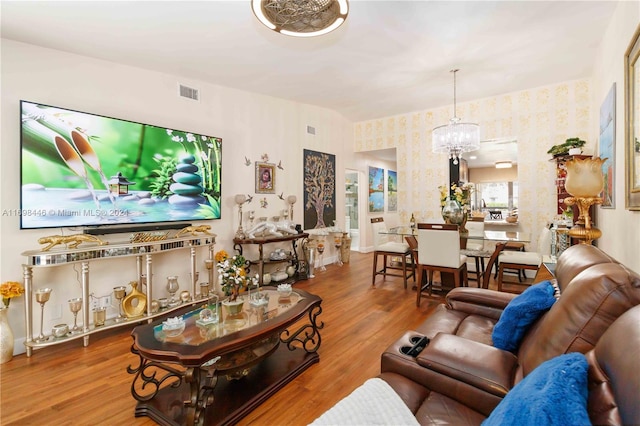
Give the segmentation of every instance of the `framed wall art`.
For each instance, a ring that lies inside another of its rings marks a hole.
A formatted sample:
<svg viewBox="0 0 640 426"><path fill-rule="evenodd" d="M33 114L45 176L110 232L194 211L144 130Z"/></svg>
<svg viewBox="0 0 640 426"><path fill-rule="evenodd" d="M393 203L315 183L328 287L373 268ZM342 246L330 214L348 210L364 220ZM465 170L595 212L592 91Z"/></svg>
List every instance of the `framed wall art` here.
<svg viewBox="0 0 640 426"><path fill-rule="evenodd" d="M389 170L387 173L387 212L397 212L398 189L397 186L397 172Z"/></svg>
<svg viewBox="0 0 640 426"><path fill-rule="evenodd" d="M261 162L255 162L255 192L258 194L275 194L276 180L276 165L271 163Z"/></svg>
<svg viewBox="0 0 640 426"><path fill-rule="evenodd" d="M369 166L369 199L368 197L369 212L384 212L384 169L375 167Z"/></svg>
<svg viewBox="0 0 640 426"><path fill-rule="evenodd" d="M336 195L335 191L336 169L336 160L335 155L305 149L303 153L304 187L304 229L310 229L323 228L329 226L333 226L336 218Z"/></svg>
<svg viewBox="0 0 640 426"><path fill-rule="evenodd" d="M636 30L629 46L625 54L625 119L626 147L625 151L626 163L626 177L625 181L626 193L625 209L634 210L640 210L640 61L638 60L640 55L640 25Z"/></svg>
<svg viewBox="0 0 640 426"><path fill-rule="evenodd" d="M600 110L599 139L599 157L608 159L602 165L604 180L604 187L600 197L604 200L601 207L606 208L615 208L615 196L614 192L615 180L615 131L616 113L615 108L616 88L616 84L614 83L602 104Z"/></svg>

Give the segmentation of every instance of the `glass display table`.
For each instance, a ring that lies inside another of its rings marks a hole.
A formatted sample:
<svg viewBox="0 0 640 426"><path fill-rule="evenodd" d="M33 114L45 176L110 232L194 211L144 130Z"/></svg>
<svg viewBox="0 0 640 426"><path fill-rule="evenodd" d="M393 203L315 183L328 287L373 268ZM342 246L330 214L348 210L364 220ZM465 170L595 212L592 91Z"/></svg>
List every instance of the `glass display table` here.
<svg viewBox="0 0 640 426"><path fill-rule="evenodd" d="M127 371L134 376L131 393L138 402L134 416L148 416L161 425L211 425L235 423L283 386L319 360L318 349L321 343L320 330L325 325L317 319L322 311L320 297L297 289L285 298L272 287L265 287L260 290L263 303L258 303L247 294L242 315L232 315L222 309L218 323L202 323L199 312L208 305L188 308L175 312L184 319L184 331L176 336L169 336L163 331L162 320L136 327L131 333L134 341L131 350L139 359L138 366L129 366Z"/></svg>

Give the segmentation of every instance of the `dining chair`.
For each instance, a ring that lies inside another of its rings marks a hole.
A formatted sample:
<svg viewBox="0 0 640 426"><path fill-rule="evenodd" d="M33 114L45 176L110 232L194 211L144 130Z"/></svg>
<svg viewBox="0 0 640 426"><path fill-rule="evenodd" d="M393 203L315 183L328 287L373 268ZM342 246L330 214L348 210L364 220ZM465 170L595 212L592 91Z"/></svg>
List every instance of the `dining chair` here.
<svg viewBox="0 0 640 426"><path fill-rule="evenodd" d="M418 223L418 281L420 285L417 291L416 304L419 308L422 293L426 288L431 296L433 283L433 273L436 271L453 274L455 287L468 286L467 265L467 256L461 254L459 233L457 225L422 223ZM428 274L427 284L422 285L425 270Z"/></svg>
<svg viewBox="0 0 640 426"><path fill-rule="evenodd" d="M374 247L372 286L375 286L375 279L377 275L383 275L383 281L386 276L394 276L403 278L404 289L407 289L407 279L413 277L415 282L415 264L412 259L412 251L406 242L389 241L389 234L385 234L387 231L386 226L382 217L371 218ZM388 263L389 258L400 258L401 267L392 265ZM383 263L382 268L378 271L378 257L383 255ZM391 270L403 271L399 273L388 272Z"/></svg>
<svg viewBox="0 0 640 426"><path fill-rule="evenodd" d="M542 230L538 239L537 252L515 251L502 251L498 257L498 270L497 287L498 291L503 291L503 277L505 269L517 270L523 272L527 270L532 270L537 271L542 263L543 255L549 255L551 252L551 231L546 225ZM529 286L528 282L520 282L520 280L516 283L509 283L518 285Z"/></svg>
<svg viewBox="0 0 640 426"><path fill-rule="evenodd" d="M483 239L485 226L484 217L473 217L465 225L468 232L468 237L480 237L478 238L467 238L465 249L461 250L462 254L466 255L469 259L467 263L468 274L475 275L475 278L468 278L477 281L479 287L482 280L482 278L485 272L485 259L490 258L492 253L486 250L485 249L485 244ZM470 269L470 263L475 269ZM471 261L473 258L473 264Z"/></svg>

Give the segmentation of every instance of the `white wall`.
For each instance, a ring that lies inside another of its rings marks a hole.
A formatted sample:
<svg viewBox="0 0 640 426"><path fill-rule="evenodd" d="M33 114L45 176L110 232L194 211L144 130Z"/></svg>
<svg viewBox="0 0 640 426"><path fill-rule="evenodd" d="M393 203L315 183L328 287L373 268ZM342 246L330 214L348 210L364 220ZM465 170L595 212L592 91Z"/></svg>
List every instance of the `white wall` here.
<svg viewBox="0 0 640 426"><path fill-rule="evenodd" d="M623 58L632 37L640 22L640 2L620 2L603 37L600 53L594 60L596 65L593 81L593 106L592 134L599 135L599 114L600 106L614 83L616 84L615 169L615 209L598 208L597 216L598 226L603 231L603 237L598 240L598 246L615 258L635 271L640 273L640 211L630 211L625 209L625 175L626 153L624 65Z"/></svg>
<svg viewBox="0 0 640 426"><path fill-rule="evenodd" d="M231 253L233 236L237 225L237 209L232 198L237 193L254 194L254 166L245 167L245 156L255 162L265 152L272 163L282 161L284 170L277 169L276 194L296 195L299 200L294 207L294 217L301 224L303 215L302 173L303 148L336 155L337 188L344 188L344 168L353 168L352 131L351 123L337 113L323 108L301 104L150 71L38 47L3 39L1 47L2 68L0 174L2 181L0 197L1 210L19 209L20 136L19 103L21 99L124 119L220 137L223 141L222 196L222 220L207 222L218 236L216 249L224 248ZM42 236L61 233L70 234L69 230L19 230L19 217L2 214L0 225L1 281L22 281L22 252L39 248L37 241ZM45 310L45 332L59 322L73 323L66 303L69 298L81 296L78 275L72 267L38 269L34 274L34 287L53 286L51 300ZM91 267L91 289L99 296L108 294L114 286L126 284L135 278L135 265L124 261L120 265L109 262L94 262ZM168 256L160 265L153 265L156 285L164 285L167 275L177 275L185 287L189 278L188 263L183 257ZM286 202L273 195L261 195L244 208L256 210L256 216L274 216L286 207ZM16 350L22 350L21 340L24 336L24 297L13 299L10 310L10 321L17 339ZM177 97L178 82L200 89L201 101L197 102ZM337 218L344 217L344 191L337 191ZM258 198L268 198L269 208L261 209ZM316 128L316 136L306 134L307 124ZM39 331L39 314L35 315L36 335ZM63 318L51 318L61 311ZM201 276L206 271L202 263Z"/></svg>

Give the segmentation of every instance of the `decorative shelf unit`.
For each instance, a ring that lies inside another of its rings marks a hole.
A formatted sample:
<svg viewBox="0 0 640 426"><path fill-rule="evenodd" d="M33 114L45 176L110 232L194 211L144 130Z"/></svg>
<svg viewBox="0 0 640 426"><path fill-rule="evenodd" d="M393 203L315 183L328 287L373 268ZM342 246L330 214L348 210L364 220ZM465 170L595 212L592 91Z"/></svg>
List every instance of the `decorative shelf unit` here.
<svg viewBox="0 0 640 426"><path fill-rule="evenodd" d="M248 259L250 265L258 265L259 285L263 284L264 267L266 264L283 263L290 263L295 269L294 277L284 281L285 282L298 281L299 264L299 260L297 252L297 244L298 240L308 238L309 233L299 233L277 237L262 237L241 239L237 238L233 239L234 245L234 249L241 255L243 255L243 245L258 245L258 259ZM291 255L283 259L275 260L268 259L269 257L265 258L264 251L264 245L273 243L286 242L291 240L292 250Z"/></svg>
<svg viewBox="0 0 640 426"><path fill-rule="evenodd" d="M104 326L95 327L89 322L90 302L90 263L130 257L136 257L138 283L142 283L142 275L146 274L146 307L150 306L153 299L153 277L152 268L154 255L167 252L189 250L191 274L192 279L190 291L193 297L189 304L196 304L201 301L195 300L197 282L196 275L196 250L201 247L207 247L209 259L213 259L215 235L204 235L173 238L153 242L112 244L63 250L41 251L34 250L21 253L27 258L23 266L23 275L25 290L26 353L29 358L35 348L46 347L83 337L83 346L88 346L90 335L110 329L150 320L186 306L184 303L177 306L163 309L156 313L145 312L142 316L119 322L107 320ZM79 333L59 338L50 337L45 341L39 342L34 340L33 331L33 297L34 269L48 268L77 263L81 264L82 310L82 328Z"/></svg>

